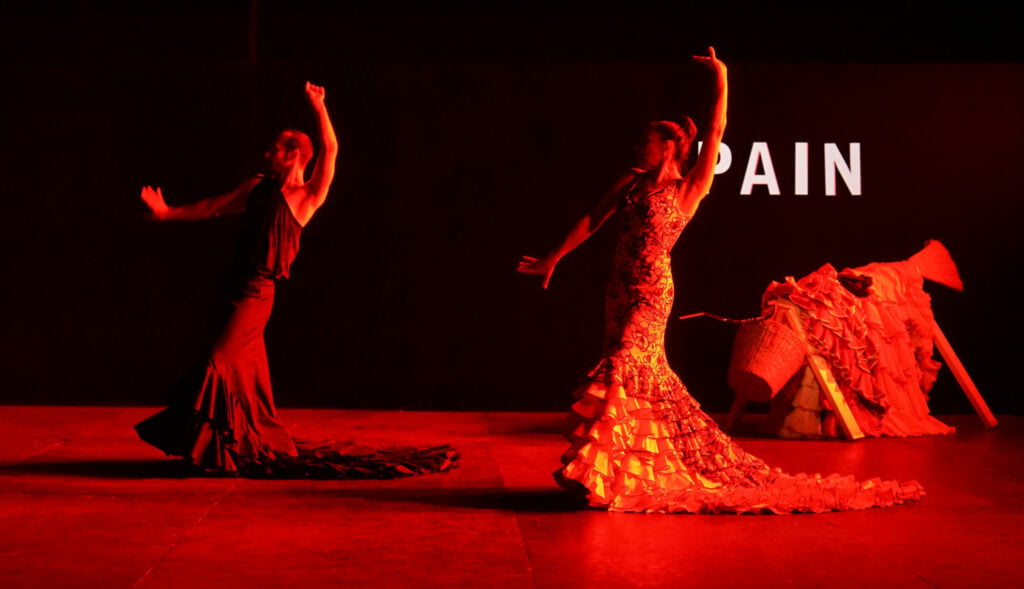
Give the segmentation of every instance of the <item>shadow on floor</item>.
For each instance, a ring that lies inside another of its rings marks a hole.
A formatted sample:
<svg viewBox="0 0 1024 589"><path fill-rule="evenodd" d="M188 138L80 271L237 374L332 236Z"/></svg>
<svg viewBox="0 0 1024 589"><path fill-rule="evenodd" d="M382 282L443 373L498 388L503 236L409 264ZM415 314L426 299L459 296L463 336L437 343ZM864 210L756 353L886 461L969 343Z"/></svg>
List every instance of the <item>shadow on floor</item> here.
<svg viewBox="0 0 1024 589"><path fill-rule="evenodd" d="M0 476L22 476L32 474L54 476L77 476L110 479L141 479L154 478L181 479L198 476L183 460L156 459L158 460L108 460L61 462L37 462L9 464L0 466Z"/></svg>
<svg viewBox="0 0 1024 589"><path fill-rule="evenodd" d="M476 489L366 489L340 490L336 488L330 491L332 496L342 498L359 498L384 503L409 503L435 506L441 508L454 508L542 513L576 512L586 507L586 503L560 489L521 489L513 490L498 488Z"/></svg>
<svg viewBox="0 0 1024 589"><path fill-rule="evenodd" d="M558 423L544 423L522 424L508 425L510 424L489 424L488 427L490 435L516 436L519 435L527 435L548 434L557 436L562 438L571 431L571 427L562 421Z"/></svg>
<svg viewBox="0 0 1024 589"><path fill-rule="evenodd" d="M253 479L248 480L282 481L307 480L314 484L303 489L266 487L268 494L281 493L288 495L328 495L341 499L349 498L381 503L426 505L441 508L456 508L545 513L578 511L586 506L584 502L571 494L555 488L511 490L500 488L455 488L443 489L403 488L384 488L372 486L377 483L393 484L404 479L371 479L314 481L310 479ZM206 476L179 460L97 460L69 462L37 462L0 465L0 477L34 475L61 477L70 476L89 478L130 480L157 479L218 478ZM317 489L317 483L323 483L323 487Z"/></svg>

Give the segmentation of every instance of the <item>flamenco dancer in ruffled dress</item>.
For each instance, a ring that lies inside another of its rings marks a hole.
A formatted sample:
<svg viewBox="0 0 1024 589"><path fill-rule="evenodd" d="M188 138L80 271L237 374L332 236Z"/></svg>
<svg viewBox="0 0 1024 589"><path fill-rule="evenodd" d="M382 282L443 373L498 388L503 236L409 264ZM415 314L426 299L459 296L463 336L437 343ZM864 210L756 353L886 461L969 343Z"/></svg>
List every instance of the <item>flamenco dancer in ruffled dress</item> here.
<svg viewBox="0 0 1024 589"><path fill-rule="evenodd" d="M256 477L367 478L390 478L448 470L455 465L459 454L451 447L375 449L350 443L312 447L297 443L278 417L274 402L263 332L272 309L276 282L288 278L290 266L298 251L301 232L325 201L335 170L338 143L325 105L325 89L307 82L304 92L318 119L321 145L310 180L306 181L304 172L313 155L313 145L307 134L292 129L281 132L265 155L266 173L247 179L231 192L182 206L168 207L159 188L145 187L140 194L155 220L200 220L224 214L243 213L243 227L232 273L231 312L211 350L202 378L186 398L176 399L170 407L135 426L140 438L168 454L182 457L200 471L212 475L236 475Z"/></svg>
<svg viewBox="0 0 1024 589"><path fill-rule="evenodd" d="M709 47L709 55L693 58L711 69L716 78L717 92L712 118L701 150L691 170L686 167L697 130L688 118L681 124L668 121L652 122L637 150L637 168L623 178L571 231L559 247L543 258L523 257L517 270L542 276L545 289L558 261L592 234L616 211L623 217L606 297L604 357L576 393L571 415L575 427L570 436L571 446L562 458L563 467L554 475L561 485L584 495L589 505L614 511L674 513L770 513L821 512L887 506L919 499L925 494L919 483L872 480L860 482L849 476L789 475L764 463L735 444L699 407L667 362L664 346L665 331L674 296L670 254L675 242L710 188L726 120L727 86L726 67Z"/></svg>

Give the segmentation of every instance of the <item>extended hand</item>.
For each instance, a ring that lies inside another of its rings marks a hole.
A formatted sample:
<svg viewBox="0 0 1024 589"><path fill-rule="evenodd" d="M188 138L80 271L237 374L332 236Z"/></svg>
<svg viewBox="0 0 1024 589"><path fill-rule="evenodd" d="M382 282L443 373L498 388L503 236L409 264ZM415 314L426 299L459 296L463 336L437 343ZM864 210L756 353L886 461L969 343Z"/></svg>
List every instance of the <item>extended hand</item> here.
<svg viewBox="0 0 1024 589"><path fill-rule="evenodd" d="M159 187L144 186L141 191L141 198L150 210L149 217L154 220L164 220L169 216L170 208L166 203Z"/></svg>
<svg viewBox="0 0 1024 589"><path fill-rule="evenodd" d="M538 275L543 277L542 287L547 290L556 262L550 256L539 259L527 256L523 256L518 264L517 271L524 274Z"/></svg>
<svg viewBox="0 0 1024 589"><path fill-rule="evenodd" d="M726 70L725 64L717 58L714 48L709 46L708 49L708 56L693 56L694 60L705 65L721 76L724 77Z"/></svg>
<svg viewBox="0 0 1024 589"><path fill-rule="evenodd" d="M325 90L322 86L318 86L307 81L305 85L305 91L307 98L312 106L315 108L324 108Z"/></svg>

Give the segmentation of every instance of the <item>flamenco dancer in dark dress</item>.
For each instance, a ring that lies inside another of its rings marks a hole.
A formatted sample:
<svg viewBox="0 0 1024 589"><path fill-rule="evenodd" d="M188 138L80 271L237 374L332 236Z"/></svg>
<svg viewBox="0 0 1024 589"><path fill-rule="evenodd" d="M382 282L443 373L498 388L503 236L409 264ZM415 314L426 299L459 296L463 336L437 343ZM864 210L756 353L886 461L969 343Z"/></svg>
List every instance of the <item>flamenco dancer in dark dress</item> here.
<svg viewBox="0 0 1024 589"><path fill-rule="evenodd" d="M223 214L244 213L243 227L232 275L231 312L212 348L203 376L192 398L178 400L167 409L138 424L135 428L142 439L170 455L180 456L206 474L266 477L359 478L390 478L448 470L457 464L458 454L452 447L374 449L353 444L312 447L297 443L279 419L274 403L263 331L271 313L276 282L288 278L290 266L298 251L301 232L325 201L335 170L338 144L325 104L324 88L306 82L305 93L317 117L321 146L308 182L303 172L313 156L313 144L306 134L291 129L281 132L265 155L267 173L246 180L229 193L182 206L168 207L159 188L143 187L141 195L154 220L200 220Z"/></svg>
<svg viewBox="0 0 1024 589"><path fill-rule="evenodd" d="M570 435L571 446L562 457L563 466L555 475L560 484L583 495L591 506L626 512L755 513L819 512L886 506L922 498L924 490L914 481L903 483L873 479L861 482L849 476L789 475L742 450L702 410L667 363L664 346L665 330L674 296L670 254L675 242L710 189L726 119L727 87L726 67L709 47L709 56L694 57L716 75L717 99L703 146L691 170L686 167L697 129L688 118L682 125L667 120L651 123L637 151L637 166L571 230L560 246L543 258L523 257L518 271L542 276L545 289L558 261L592 234L616 211L623 217L606 297L603 358L578 390L570 417L576 427Z"/></svg>

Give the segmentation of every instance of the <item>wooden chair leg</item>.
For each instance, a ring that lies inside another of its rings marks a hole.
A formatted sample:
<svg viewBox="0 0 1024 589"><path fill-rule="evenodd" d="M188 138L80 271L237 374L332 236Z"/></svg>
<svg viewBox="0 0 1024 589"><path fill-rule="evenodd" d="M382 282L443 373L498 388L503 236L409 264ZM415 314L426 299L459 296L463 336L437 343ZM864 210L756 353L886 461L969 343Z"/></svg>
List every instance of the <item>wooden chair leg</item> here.
<svg viewBox="0 0 1024 589"><path fill-rule="evenodd" d="M820 388L832 405L836 413L843 431L850 440L856 440L866 437L859 426L842 393L827 362L818 354L808 354L808 360Z"/></svg>
<svg viewBox="0 0 1024 589"><path fill-rule="evenodd" d="M941 355L945 361L984 425L989 429L999 424L994 416L942 331L937 324L933 322L933 340Z"/></svg>
<svg viewBox="0 0 1024 589"><path fill-rule="evenodd" d="M829 401L835 411L841 427L846 435L851 440L857 440L865 437L846 401L825 359L814 353L808 345L807 358L809 364L821 390ZM792 305L786 305L787 309L785 315L791 327L806 340L802 321L798 309Z"/></svg>
<svg viewBox="0 0 1024 589"><path fill-rule="evenodd" d="M722 428L724 432L731 433L734 429L747 403L746 399L738 395L736 395L729 413L724 420L722 424Z"/></svg>

